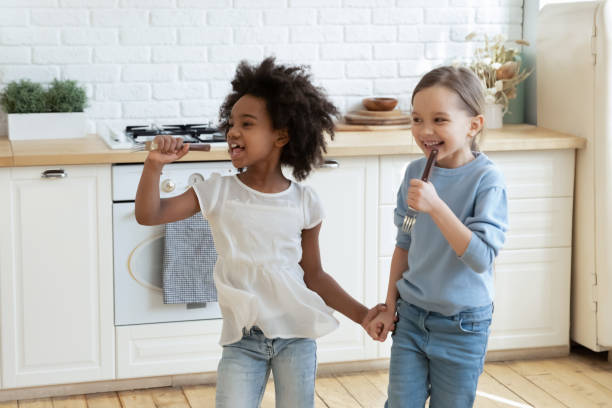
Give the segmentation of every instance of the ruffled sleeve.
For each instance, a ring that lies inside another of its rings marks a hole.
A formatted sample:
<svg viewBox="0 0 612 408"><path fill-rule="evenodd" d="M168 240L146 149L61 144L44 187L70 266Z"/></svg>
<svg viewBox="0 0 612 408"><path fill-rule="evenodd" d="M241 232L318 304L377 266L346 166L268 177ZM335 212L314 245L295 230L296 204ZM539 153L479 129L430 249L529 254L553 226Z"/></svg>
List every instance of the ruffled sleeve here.
<svg viewBox="0 0 612 408"><path fill-rule="evenodd" d="M315 190L308 186L304 186L303 191L304 224L303 229L309 229L313 228L322 222L325 215L323 207L321 202Z"/></svg>
<svg viewBox="0 0 612 408"><path fill-rule="evenodd" d="M221 188L223 181L223 177L215 172L206 180L196 183L193 187L195 193L198 199L202 215L207 219L209 215L213 214L218 205L219 201Z"/></svg>

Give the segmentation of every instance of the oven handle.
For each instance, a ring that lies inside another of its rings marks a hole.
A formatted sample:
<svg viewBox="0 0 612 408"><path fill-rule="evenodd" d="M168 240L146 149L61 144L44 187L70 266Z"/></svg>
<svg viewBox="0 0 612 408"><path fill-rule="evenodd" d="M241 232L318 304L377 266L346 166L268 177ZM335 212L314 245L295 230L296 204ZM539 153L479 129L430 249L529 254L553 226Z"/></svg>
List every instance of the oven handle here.
<svg viewBox="0 0 612 408"><path fill-rule="evenodd" d="M326 160L318 167L323 168L339 168L339 165L338 161L334 160Z"/></svg>
<svg viewBox="0 0 612 408"><path fill-rule="evenodd" d="M46 170L41 173L41 177L44 178L50 179L59 178L64 178L68 176L67 172L63 169L49 169L51 170Z"/></svg>

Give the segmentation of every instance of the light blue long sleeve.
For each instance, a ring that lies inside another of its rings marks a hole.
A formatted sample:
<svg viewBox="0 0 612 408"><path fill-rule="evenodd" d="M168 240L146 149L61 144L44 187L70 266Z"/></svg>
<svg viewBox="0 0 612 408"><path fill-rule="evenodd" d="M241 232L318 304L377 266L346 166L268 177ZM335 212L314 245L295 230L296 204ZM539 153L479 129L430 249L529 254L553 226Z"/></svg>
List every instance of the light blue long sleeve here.
<svg viewBox="0 0 612 408"><path fill-rule="evenodd" d="M401 226L407 207L405 200L411 178L420 178L426 162L425 157L410 163L399 191L394 221L398 229L396 245L408 251L408 268L396 285L402 299L422 308L449 316L471 308L490 304L494 297L493 274L493 262L504 242L508 223L506 187L502 174L484 153L477 153L476 158L462 167L451 169L434 167L430 175L430 180L434 185L439 196L462 222L472 231L472 237L464 255L458 257L429 215L419 213L411 234L402 233Z"/></svg>

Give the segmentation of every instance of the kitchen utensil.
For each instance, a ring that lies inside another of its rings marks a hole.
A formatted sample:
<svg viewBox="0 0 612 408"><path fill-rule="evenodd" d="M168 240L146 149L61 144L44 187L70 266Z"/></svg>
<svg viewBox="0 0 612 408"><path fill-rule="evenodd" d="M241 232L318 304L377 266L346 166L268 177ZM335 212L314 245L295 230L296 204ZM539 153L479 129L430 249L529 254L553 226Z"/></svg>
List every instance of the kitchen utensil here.
<svg viewBox="0 0 612 408"><path fill-rule="evenodd" d="M362 103L366 109L374 111L389 111L394 109L398 102L398 100L394 98L384 97L375 97L371 98L366 98L362 100Z"/></svg>
<svg viewBox="0 0 612 408"><path fill-rule="evenodd" d="M147 142L134 146L131 150L131 152L148 151L156 150L158 146L154 141L147 141ZM211 145L207 143L185 143L190 145L189 150L192 151L210 151Z"/></svg>
<svg viewBox="0 0 612 408"><path fill-rule="evenodd" d="M410 233L413 227L417 216L419 212L408 205L408 210L404 218L401 229L405 233ZM432 150L429 156L424 169L421 179L422 181L427 182L429 178L429 175L431 168L435 162L436 157L439 151L436 150Z"/></svg>
<svg viewBox="0 0 612 408"><path fill-rule="evenodd" d="M367 125L351 124L344 122L337 122L334 129L336 132L351 131L355 132L376 131L374 132L383 131L391 131L404 130L408 131L411 127L410 124L388 125Z"/></svg>
<svg viewBox="0 0 612 408"><path fill-rule="evenodd" d="M390 125L409 124L411 121L411 117L406 114L395 115L390 117L380 117L361 115L355 112L347 112L344 117L345 121L350 124L371 125Z"/></svg>
<svg viewBox="0 0 612 408"><path fill-rule="evenodd" d="M406 114L398 109L394 109L389 111L374 111L363 109L355 110L349 113L356 114L362 116L374 117L379 118L395 118L399 116L405 116Z"/></svg>

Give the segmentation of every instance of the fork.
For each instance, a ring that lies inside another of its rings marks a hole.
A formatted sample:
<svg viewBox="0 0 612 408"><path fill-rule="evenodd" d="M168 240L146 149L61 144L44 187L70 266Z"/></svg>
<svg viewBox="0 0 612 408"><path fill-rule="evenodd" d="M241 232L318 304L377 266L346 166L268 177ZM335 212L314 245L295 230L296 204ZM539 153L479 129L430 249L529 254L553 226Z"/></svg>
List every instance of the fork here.
<svg viewBox="0 0 612 408"><path fill-rule="evenodd" d="M404 233L410 233L413 227L417 216L419 212L408 205L408 210L404 218L401 228ZM435 159L438 153L438 150L433 149L430 153L420 180L426 182L428 181L431 168L435 162Z"/></svg>
<svg viewBox="0 0 612 408"><path fill-rule="evenodd" d="M148 141L137 145L130 149L131 152L148 151L156 150L158 147L157 143L153 141ZM211 145L207 143L185 143L190 144L189 151L211 151Z"/></svg>

